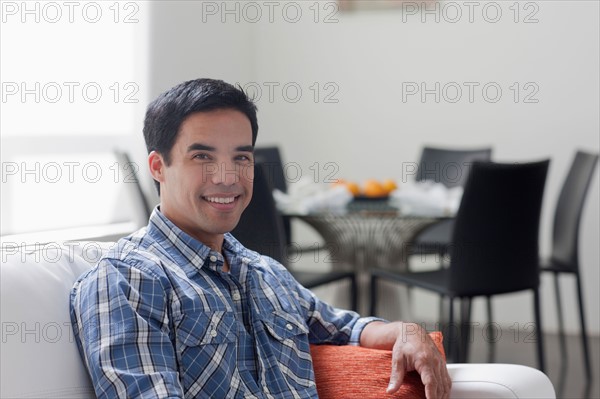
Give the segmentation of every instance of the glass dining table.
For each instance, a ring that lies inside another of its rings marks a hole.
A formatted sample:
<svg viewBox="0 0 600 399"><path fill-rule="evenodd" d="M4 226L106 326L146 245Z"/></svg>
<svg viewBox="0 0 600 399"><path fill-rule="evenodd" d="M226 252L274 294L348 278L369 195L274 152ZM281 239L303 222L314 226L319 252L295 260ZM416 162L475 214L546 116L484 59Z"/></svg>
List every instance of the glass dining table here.
<svg viewBox="0 0 600 399"><path fill-rule="evenodd" d="M361 314L365 315L368 310L369 286L369 269L375 267L392 267L402 271L408 268L408 257L414 244L413 240L416 235L428 226L451 217L443 214L414 213L403 211L385 199L362 199L350 202L344 209L313 212L302 214L285 214L290 217L299 219L313 227L322 237L324 241L323 248L329 252L329 262L332 268L353 269L357 275L358 289L358 303Z"/></svg>

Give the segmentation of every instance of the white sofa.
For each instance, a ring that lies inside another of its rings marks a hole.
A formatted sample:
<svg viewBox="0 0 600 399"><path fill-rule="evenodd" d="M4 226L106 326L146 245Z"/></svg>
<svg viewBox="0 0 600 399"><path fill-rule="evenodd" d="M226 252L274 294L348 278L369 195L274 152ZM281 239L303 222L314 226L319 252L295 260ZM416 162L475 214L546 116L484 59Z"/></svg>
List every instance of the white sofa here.
<svg viewBox="0 0 600 399"><path fill-rule="evenodd" d="M76 278L93 265L113 243L88 242L70 243L66 242L22 247L5 242L1 250L0 293L2 337L1 341L0 398L94 398L94 391L74 341L69 314L69 291ZM451 398L556 398L553 386L547 377L537 370L526 366L501 364L447 364L453 381Z"/></svg>

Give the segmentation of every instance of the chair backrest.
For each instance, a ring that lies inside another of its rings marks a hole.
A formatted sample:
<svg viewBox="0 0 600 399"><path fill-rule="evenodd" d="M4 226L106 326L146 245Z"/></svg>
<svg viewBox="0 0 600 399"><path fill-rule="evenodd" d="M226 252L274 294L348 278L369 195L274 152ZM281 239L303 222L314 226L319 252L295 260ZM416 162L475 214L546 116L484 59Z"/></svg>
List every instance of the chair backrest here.
<svg viewBox="0 0 600 399"><path fill-rule="evenodd" d="M450 288L459 296L489 295L535 288L539 285L538 259L540 214L549 160L539 162L516 164L485 163L475 162L472 166L464 191L455 222L451 251L450 274Z"/></svg>
<svg viewBox="0 0 600 399"><path fill-rule="evenodd" d="M259 253L270 257L286 265L286 238L283 226L282 218L277 209L272 193L273 189L268 180L267 175L269 171L267 166L261 163L255 163L255 173L253 185L253 195L249 204L242 214L239 223L231 233L237 239L246 247Z"/></svg>
<svg viewBox="0 0 600 399"><path fill-rule="evenodd" d="M142 225L145 225L152 211L151 206L141 186L137 172L138 166L132 162L127 152L124 152L119 150L115 150L114 153L120 168L121 168L124 177L123 181L128 189L129 194L134 200L137 205L138 210L141 214Z"/></svg>
<svg viewBox="0 0 600 399"><path fill-rule="evenodd" d="M266 147L256 147L254 150L255 163L259 163L263 164L266 171L267 180L273 189L277 189L285 193L287 192L287 181L285 173L285 166L278 146L268 146ZM291 221L289 217L282 215L283 227L286 238L286 246L290 246L292 243L292 230Z"/></svg>
<svg viewBox="0 0 600 399"><path fill-rule="evenodd" d="M552 251L552 260L559 263L576 271L578 267L578 254L579 232L580 222L585 200L596 165L598 161L598 154L594 154L578 151L575 155L568 173L564 181L557 203L555 210L553 226Z"/></svg>
<svg viewBox="0 0 600 399"><path fill-rule="evenodd" d="M269 182L274 189L277 189L283 192L287 192L287 184L285 176L285 166L284 166L279 148L275 146L271 146L267 147L255 147L254 152L255 162L264 165L266 171L266 175Z"/></svg>
<svg viewBox="0 0 600 399"><path fill-rule="evenodd" d="M425 146L423 149L417 170L416 181L420 181L429 180L443 184L449 188L460 186L464 186L469 174L470 169L474 161L489 161L491 158L492 148L470 149L448 149L429 147Z"/></svg>

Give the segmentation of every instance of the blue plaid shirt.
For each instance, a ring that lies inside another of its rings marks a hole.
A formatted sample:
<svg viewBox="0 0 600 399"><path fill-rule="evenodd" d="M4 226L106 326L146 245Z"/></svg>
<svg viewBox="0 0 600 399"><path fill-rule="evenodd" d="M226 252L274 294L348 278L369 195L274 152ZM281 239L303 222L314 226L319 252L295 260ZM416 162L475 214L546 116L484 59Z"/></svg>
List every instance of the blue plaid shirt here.
<svg viewBox="0 0 600 399"><path fill-rule="evenodd" d="M175 226L156 208L147 227L121 240L98 264L75 283L71 295L71 317L76 340L99 398L317 398L309 343L358 344L361 331L374 318L361 318L353 312L336 309L321 301L310 291L299 285L281 264L245 248L230 234L225 235L223 250L230 267L230 273L223 272L223 255L210 249Z"/></svg>

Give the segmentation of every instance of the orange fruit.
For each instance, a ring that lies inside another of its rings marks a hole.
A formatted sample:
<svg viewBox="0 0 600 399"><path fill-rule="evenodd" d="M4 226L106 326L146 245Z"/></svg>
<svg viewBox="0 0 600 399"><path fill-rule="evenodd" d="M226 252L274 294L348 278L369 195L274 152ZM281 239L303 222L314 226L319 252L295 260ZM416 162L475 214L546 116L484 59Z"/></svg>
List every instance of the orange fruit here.
<svg viewBox="0 0 600 399"><path fill-rule="evenodd" d="M331 182L331 186L346 186L346 182L347 183L345 179L338 179L336 180Z"/></svg>
<svg viewBox="0 0 600 399"><path fill-rule="evenodd" d="M391 179L385 179L382 183L383 188L385 189L388 194L398 188L398 187L395 181Z"/></svg>
<svg viewBox="0 0 600 399"><path fill-rule="evenodd" d="M370 197L385 197L388 193L382 184L378 181L374 179L370 179L364 182L363 188L363 192L365 196Z"/></svg>
<svg viewBox="0 0 600 399"><path fill-rule="evenodd" d="M334 186L344 186L352 195L356 196L360 194L360 187L357 183L350 181L345 180L347 179L337 179L336 181L331 184Z"/></svg>
<svg viewBox="0 0 600 399"><path fill-rule="evenodd" d="M351 194L355 196L359 195L361 191L360 188L360 187L357 183L353 182L347 182L345 183L346 187Z"/></svg>

